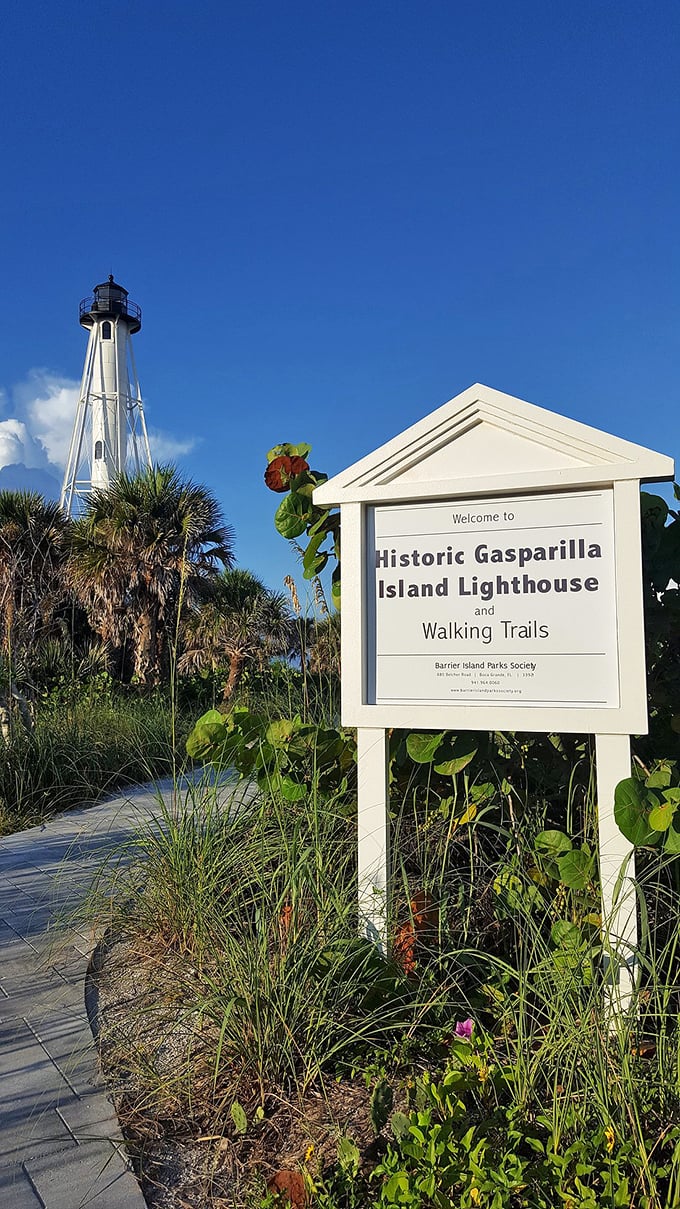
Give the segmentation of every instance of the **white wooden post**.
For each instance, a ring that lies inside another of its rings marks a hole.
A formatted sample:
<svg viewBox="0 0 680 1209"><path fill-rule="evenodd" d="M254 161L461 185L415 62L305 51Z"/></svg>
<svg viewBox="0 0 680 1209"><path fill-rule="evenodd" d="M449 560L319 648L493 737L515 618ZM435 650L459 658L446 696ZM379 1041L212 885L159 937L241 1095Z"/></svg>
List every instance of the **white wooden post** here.
<svg viewBox="0 0 680 1209"><path fill-rule="evenodd" d="M599 852L602 907L602 930L607 1001L611 1012L617 1015L626 1011L630 1005L636 977L638 941L636 888L634 881L634 847L622 834L614 818L614 796L617 783L630 776L631 768L629 735L596 735L596 758Z"/></svg>
<svg viewBox="0 0 680 1209"><path fill-rule="evenodd" d="M358 751L358 898L360 934L374 942L382 952L386 954L389 898L389 837L387 735L384 728L362 728L357 731Z"/></svg>

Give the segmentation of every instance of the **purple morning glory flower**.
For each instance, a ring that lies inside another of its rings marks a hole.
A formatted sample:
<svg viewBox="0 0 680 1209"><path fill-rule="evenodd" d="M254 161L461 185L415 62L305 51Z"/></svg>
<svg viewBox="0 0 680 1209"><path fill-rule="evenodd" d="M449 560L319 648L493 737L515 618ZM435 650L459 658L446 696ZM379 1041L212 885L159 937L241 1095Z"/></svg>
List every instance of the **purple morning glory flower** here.
<svg viewBox="0 0 680 1209"><path fill-rule="evenodd" d="M455 1036L462 1039L471 1040L474 1026L474 1021L470 1018L465 1019L467 1020L457 1022L455 1026Z"/></svg>

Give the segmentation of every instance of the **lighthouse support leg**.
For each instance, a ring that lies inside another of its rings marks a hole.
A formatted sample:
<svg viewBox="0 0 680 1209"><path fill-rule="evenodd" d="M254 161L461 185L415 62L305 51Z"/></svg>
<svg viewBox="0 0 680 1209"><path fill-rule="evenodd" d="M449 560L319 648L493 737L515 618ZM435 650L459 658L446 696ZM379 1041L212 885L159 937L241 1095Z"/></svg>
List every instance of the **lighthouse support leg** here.
<svg viewBox="0 0 680 1209"><path fill-rule="evenodd" d="M605 981L605 1004L611 1020L625 1013L630 1006L636 979L638 956L637 896L634 878L634 846L622 835L614 817L614 797L616 785L631 774L630 741L629 735L596 735L596 762L600 877L601 881L603 954Z"/></svg>

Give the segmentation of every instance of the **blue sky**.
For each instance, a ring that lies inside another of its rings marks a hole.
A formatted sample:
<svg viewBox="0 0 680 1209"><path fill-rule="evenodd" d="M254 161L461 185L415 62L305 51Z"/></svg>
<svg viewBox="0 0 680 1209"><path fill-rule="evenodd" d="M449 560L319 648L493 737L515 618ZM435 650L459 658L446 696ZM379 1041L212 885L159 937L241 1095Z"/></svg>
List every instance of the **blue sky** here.
<svg viewBox="0 0 680 1209"><path fill-rule="evenodd" d="M477 380L672 455L680 451L678 410L680 289L680 11L675 0L536 2L321 2L185 3L121 0L114 6L13 0L4 7L0 51L1 157L0 463L31 441L35 463L58 457L74 382L81 374L86 338L76 319L79 300L112 271L143 309L143 327L134 344L149 425L163 434L156 447L214 490L236 529L238 559L277 587L297 563L271 523L277 500L262 485L266 449L283 440L312 442L315 466L334 474Z"/></svg>

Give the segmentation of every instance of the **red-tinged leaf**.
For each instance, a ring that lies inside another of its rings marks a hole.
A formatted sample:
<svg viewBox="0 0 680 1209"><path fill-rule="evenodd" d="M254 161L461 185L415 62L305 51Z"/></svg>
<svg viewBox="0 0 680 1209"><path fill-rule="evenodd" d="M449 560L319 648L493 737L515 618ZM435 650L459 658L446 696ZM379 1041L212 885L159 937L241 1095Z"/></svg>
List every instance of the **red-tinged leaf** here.
<svg viewBox="0 0 680 1209"><path fill-rule="evenodd" d="M303 1177L300 1173L285 1169L281 1169L268 1181L267 1186L270 1193L277 1195L283 1202L287 1200L294 1209L303 1209L307 1204L307 1196Z"/></svg>
<svg viewBox="0 0 680 1209"><path fill-rule="evenodd" d="M308 464L303 457L296 456L280 455L270 462L264 475L265 483L270 490L279 493L289 490L290 479L309 469Z"/></svg>
<svg viewBox="0 0 680 1209"><path fill-rule="evenodd" d="M411 976L415 971L415 955L416 937L413 923L409 920L398 928L393 947L393 954L396 961L407 975Z"/></svg>

